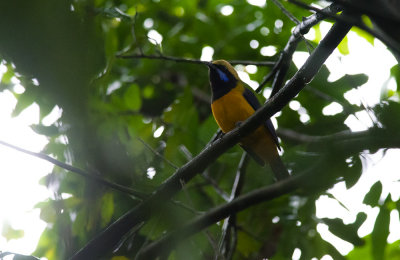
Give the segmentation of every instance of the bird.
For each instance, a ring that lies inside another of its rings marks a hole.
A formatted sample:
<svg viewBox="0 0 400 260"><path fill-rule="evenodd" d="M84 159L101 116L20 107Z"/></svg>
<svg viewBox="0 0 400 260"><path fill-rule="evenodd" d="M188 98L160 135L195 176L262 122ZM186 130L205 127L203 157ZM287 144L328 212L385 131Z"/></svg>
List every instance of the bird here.
<svg viewBox="0 0 400 260"><path fill-rule="evenodd" d="M216 61L204 63L209 67L209 78L211 89L211 108L213 116L223 133L227 133L237 127L257 110L261 107L260 103L250 87L240 80L237 72L230 63L225 60L214 60ZM239 142L240 146L258 163L263 166L269 164L275 176L275 180L282 180L290 176L288 171L281 159L279 155L280 145L273 125L269 117L264 123L253 132L242 138Z"/></svg>

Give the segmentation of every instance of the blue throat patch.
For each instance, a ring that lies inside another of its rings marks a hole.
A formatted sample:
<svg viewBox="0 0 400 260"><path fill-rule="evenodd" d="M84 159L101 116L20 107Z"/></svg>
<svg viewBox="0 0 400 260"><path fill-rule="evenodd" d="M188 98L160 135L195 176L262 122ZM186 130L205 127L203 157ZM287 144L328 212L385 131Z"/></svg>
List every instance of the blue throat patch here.
<svg viewBox="0 0 400 260"><path fill-rule="evenodd" d="M218 69L217 70L217 71L219 75L221 80L225 82L228 82L229 78L228 77L225 73Z"/></svg>

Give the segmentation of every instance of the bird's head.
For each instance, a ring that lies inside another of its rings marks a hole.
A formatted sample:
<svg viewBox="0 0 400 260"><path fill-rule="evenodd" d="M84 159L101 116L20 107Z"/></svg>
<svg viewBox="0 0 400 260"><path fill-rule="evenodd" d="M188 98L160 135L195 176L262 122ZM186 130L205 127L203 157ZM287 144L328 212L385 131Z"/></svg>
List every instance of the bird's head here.
<svg viewBox="0 0 400 260"><path fill-rule="evenodd" d="M228 92L235 87L240 80L238 75L235 69L227 61L223 60L218 60L211 62L207 62L206 64L209 68L209 75L210 83L212 90L214 99L216 94L218 97Z"/></svg>

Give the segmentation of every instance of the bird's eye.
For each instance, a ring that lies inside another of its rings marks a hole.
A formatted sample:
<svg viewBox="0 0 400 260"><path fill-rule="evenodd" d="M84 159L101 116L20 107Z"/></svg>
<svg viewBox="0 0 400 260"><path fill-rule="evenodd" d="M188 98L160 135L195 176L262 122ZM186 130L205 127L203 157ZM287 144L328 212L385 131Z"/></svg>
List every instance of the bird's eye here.
<svg viewBox="0 0 400 260"><path fill-rule="evenodd" d="M228 82L229 80L229 79L226 73L225 74L222 70L218 69L217 70L217 71L221 80L225 82Z"/></svg>

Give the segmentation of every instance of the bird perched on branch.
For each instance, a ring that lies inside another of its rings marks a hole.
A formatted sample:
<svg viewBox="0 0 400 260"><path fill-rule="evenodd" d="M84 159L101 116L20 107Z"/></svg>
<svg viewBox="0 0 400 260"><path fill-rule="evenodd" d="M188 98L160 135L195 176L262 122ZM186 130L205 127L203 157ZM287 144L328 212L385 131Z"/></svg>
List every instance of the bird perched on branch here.
<svg viewBox="0 0 400 260"><path fill-rule="evenodd" d="M260 107L260 103L250 88L245 83L241 81L235 69L225 60L217 60L215 61L206 63L209 68L209 75L212 94L212 102L211 106L213 115L222 132L226 133L232 130L249 117ZM246 151L261 165L269 164L277 180L283 179L289 176L289 173L281 160L277 149L280 149L279 144L275 130L270 119L267 119L264 123L253 132L241 139L240 144L242 148Z"/></svg>

